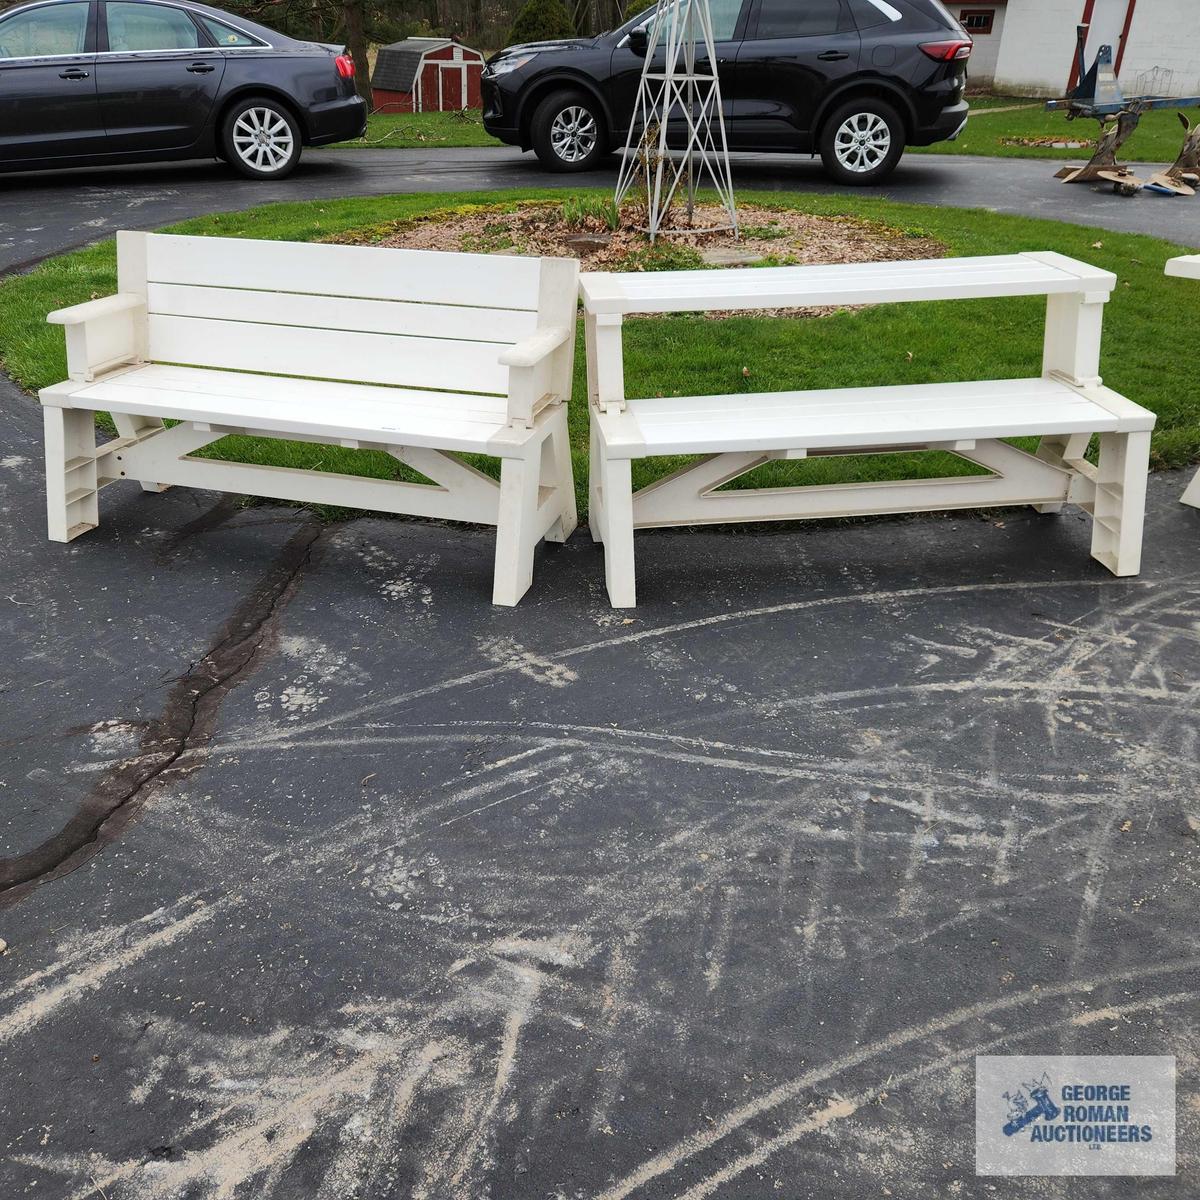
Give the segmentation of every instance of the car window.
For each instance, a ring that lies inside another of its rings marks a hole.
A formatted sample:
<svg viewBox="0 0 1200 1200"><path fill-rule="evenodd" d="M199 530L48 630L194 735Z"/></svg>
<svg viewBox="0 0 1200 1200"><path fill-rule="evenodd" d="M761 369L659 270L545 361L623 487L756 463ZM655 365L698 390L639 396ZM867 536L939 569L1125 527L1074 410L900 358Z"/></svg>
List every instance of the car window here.
<svg viewBox="0 0 1200 1200"><path fill-rule="evenodd" d="M795 0L762 0L759 12L756 34L757 39L789 38L826 35L836 33L843 29L843 12L840 0L802 0L801 4Z"/></svg>
<svg viewBox="0 0 1200 1200"><path fill-rule="evenodd" d="M858 28L864 30L899 22L902 18L902 13L886 0L849 0L850 7Z"/></svg>
<svg viewBox="0 0 1200 1200"><path fill-rule="evenodd" d="M261 43L245 34L203 14L198 14L201 21L217 45L224 47L244 47L259 46Z"/></svg>
<svg viewBox="0 0 1200 1200"><path fill-rule="evenodd" d="M0 21L0 59L79 54L85 52L89 6L86 2L62 4L26 11Z"/></svg>
<svg viewBox="0 0 1200 1200"><path fill-rule="evenodd" d="M744 0L710 0L710 7L714 41L718 42L733 40ZM655 12L650 10L646 15L646 26L652 25Z"/></svg>
<svg viewBox="0 0 1200 1200"><path fill-rule="evenodd" d="M941 0L930 0L931 6L935 11L944 21L948 28L963 30L961 22L945 7Z"/></svg>
<svg viewBox="0 0 1200 1200"><path fill-rule="evenodd" d="M742 5L742 0L711 0L711 9L714 41L728 41L733 39Z"/></svg>
<svg viewBox="0 0 1200 1200"><path fill-rule="evenodd" d="M199 31L185 11L161 5L115 2L110 1L107 5L107 23L109 50L116 52L132 52L199 48L201 44Z"/></svg>

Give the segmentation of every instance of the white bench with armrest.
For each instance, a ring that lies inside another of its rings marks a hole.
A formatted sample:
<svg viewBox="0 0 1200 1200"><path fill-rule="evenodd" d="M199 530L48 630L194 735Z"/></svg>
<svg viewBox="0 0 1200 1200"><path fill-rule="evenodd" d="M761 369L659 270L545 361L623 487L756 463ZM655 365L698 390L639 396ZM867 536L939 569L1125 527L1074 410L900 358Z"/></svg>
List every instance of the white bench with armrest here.
<svg viewBox="0 0 1200 1200"><path fill-rule="evenodd" d="M538 540L564 541L577 525L566 415L574 358L578 263L567 259L539 259L121 232L118 236L119 294L49 314L66 331L69 380L41 390L45 421L49 537L66 542L97 526L99 489L121 478L140 479L148 491L175 484L282 499L475 522L497 527L493 601L513 606L530 585ZM382 450L434 482L425 484L192 457L195 451L232 433ZM465 452L501 458L499 483L458 457ZM93 418L97 410L111 413L120 436L97 446Z"/></svg>

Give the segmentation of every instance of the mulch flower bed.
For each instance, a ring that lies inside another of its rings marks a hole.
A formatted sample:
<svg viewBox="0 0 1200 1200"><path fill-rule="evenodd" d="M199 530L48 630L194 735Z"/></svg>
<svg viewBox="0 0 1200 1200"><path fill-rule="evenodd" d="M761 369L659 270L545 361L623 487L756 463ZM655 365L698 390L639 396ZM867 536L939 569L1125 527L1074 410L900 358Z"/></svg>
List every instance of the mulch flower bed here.
<svg viewBox="0 0 1200 1200"><path fill-rule="evenodd" d="M856 217L816 215L789 209L746 204L739 207L740 236L704 228L727 222L727 214L717 206L699 206L691 229L681 208L673 214L674 228L653 243L635 227L637 215L623 212L621 228L610 202L589 198L501 205L466 206L344 233L329 240L340 243L443 251L576 257L584 270L620 271L770 266L927 259L945 256L946 246L918 230L905 230ZM799 315L825 315L833 309L788 310Z"/></svg>

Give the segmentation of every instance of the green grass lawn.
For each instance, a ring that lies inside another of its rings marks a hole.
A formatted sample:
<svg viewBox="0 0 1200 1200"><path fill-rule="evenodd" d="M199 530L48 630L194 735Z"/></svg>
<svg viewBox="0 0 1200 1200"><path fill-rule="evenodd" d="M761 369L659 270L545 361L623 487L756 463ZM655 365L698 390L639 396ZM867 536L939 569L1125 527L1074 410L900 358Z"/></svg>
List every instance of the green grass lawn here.
<svg viewBox="0 0 1200 1200"><path fill-rule="evenodd" d="M883 306L819 319L740 317L719 321L690 316L632 320L627 325L626 375L630 395L731 393L784 389L899 384L1039 375L1044 301L1034 298ZM1153 451L1156 466L1182 466L1200 459L1200 396L1194 387L1194 331L1200 324L1200 288L1193 282L1163 277L1163 263L1183 249L1146 236L1102 233L1084 227L959 209L915 206L858 197L757 194L743 205L748 221L755 205L788 206L820 214L858 216L918 236L938 237L955 255L980 255L1035 250L1056 250L1116 272L1121 282L1108 309L1103 370L1107 383L1160 415ZM62 330L44 324L47 311L115 291L115 245L109 242L50 260L30 273L0 281L0 357L9 373L30 391L66 377ZM238 214L207 216L171 227L172 232L310 241L447 208L561 198L561 193L539 192L445 195L413 195L267 206ZM386 455L258 438L228 438L209 449L228 459L411 479L405 468ZM968 468L944 455L829 458L769 465L748 482L775 484L893 478L912 473L930 476ZM587 438L582 336L580 340L571 424L576 477L582 511L586 510ZM639 487L675 468L679 462L660 459L636 464ZM495 460L480 460L481 468L495 473Z"/></svg>
<svg viewBox="0 0 1200 1200"><path fill-rule="evenodd" d="M1054 138L1062 141L1094 143L1099 138L1100 124L1093 120L1068 121L1063 114L1046 112L1041 101L1009 97L970 98L971 116L966 129L957 141L939 143L930 147L909 149L911 153L958 154L1010 157L1033 157L1068 160L1082 164L1090 157L1091 151L1008 144L1008 139ZM1184 132L1175 110L1159 110L1145 114L1137 131L1122 147L1118 157L1123 161L1174 163L1183 144ZM1012 111L991 111L995 109L1006 109L1014 105L1036 105Z"/></svg>
<svg viewBox="0 0 1200 1200"><path fill-rule="evenodd" d="M910 149L909 153L968 154L991 156L1048 158L1084 162L1091 152L1006 144L1005 139L1052 137L1065 141L1095 142L1100 130L1096 121L1068 122L1064 115L1045 113L1042 101L1019 97L988 96L971 98L972 119L958 142L942 142L930 147ZM481 114L475 109L457 113L371 114L365 138L338 144L343 148L439 148L500 146L483 128ZM1183 130L1173 109L1147 113L1137 133L1122 147L1121 159L1134 162L1174 162L1183 143ZM1014 111L991 111L1025 105Z"/></svg>
<svg viewBox="0 0 1200 1200"><path fill-rule="evenodd" d="M482 113L477 110L464 110L460 112L441 112L410 114L387 114L373 113L368 118L368 126L365 137L338 144L339 148L440 148L498 146L499 142L486 133L482 124Z"/></svg>

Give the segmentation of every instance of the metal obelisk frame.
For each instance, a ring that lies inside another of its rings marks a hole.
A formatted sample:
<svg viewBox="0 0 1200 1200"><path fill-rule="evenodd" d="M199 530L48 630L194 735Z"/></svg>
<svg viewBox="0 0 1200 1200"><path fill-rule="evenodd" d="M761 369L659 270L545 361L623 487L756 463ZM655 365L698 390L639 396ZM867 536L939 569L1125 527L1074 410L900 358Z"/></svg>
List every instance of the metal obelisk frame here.
<svg viewBox="0 0 1200 1200"><path fill-rule="evenodd" d="M689 231L694 216L696 192L702 177L706 174L728 216L728 223L707 229L738 231L709 0L659 0L650 30L645 61L615 198L618 208L644 172L646 189L647 231L653 243L659 233L671 232L662 225L681 186L686 190ZM687 145L681 152L671 151L667 143L668 119L674 110L686 121ZM661 72L654 69L654 58L660 46L666 51ZM698 51L702 49L704 58L698 63Z"/></svg>

